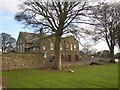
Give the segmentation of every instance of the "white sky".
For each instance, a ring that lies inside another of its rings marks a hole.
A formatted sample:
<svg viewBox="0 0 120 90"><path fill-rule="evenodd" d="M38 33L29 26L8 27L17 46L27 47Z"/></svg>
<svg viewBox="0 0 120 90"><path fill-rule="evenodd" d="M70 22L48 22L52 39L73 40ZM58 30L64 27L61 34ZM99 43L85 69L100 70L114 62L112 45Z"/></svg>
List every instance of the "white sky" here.
<svg viewBox="0 0 120 90"><path fill-rule="evenodd" d="M13 13L15 13L17 11L17 7L18 3L19 0L0 0L0 12L3 11L9 11Z"/></svg>

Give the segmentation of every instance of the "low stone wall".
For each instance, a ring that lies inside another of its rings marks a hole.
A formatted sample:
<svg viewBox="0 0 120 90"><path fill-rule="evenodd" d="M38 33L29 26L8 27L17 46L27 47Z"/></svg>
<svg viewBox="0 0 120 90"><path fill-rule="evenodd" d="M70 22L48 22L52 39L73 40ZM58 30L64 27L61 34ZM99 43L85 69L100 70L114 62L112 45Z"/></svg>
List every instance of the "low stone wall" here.
<svg viewBox="0 0 120 90"><path fill-rule="evenodd" d="M81 61L69 62L63 62L62 65L63 68L68 68L78 66L89 66L90 62L89 60L79 60Z"/></svg>
<svg viewBox="0 0 120 90"><path fill-rule="evenodd" d="M43 56L41 56L38 54L3 54L2 57L2 70L9 70L16 69L31 68L40 68L41 67L40 64L43 60Z"/></svg>
<svg viewBox="0 0 120 90"><path fill-rule="evenodd" d="M31 68L35 69L40 68L52 68L54 62L48 62L48 60L45 60L43 56L41 56L38 54L3 54L2 57L2 70L7 70L22 69L27 69ZM80 61L76 61L72 62L73 61L66 62L62 62L62 68L68 67L79 66L84 65L88 65L90 64L90 60L78 60Z"/></svg>
<svg viewBox="0 0 120 90"><path fill-rule="evenodd" d="M2 70L2 53L0 53L0 73Z"/></svg>
<svg viewBox="0 0 120 90"><path fill-rule="evenodd" d="M90 60L82 60L78 61L71 61L63 62L62 61L61 66L64 70L64 68L67 68L79 66L89 66L90 62ZM52 68L54 63L55 62L45 62L45 63L41 65L45 68Z"/></svg>

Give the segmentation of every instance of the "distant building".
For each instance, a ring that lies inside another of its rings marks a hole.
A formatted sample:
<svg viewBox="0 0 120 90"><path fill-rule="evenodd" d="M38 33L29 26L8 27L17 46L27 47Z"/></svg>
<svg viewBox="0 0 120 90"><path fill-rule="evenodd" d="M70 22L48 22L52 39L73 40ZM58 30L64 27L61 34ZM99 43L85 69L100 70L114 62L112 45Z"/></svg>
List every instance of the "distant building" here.
<svg viewBox="0 0 120 90"><path fill-rule="evenodd" d="M115 58L119 59L120 61L120 53L116 53Z"/></svg>
<svg viewBox="0 0 120 90"><path fill-rule="evenodd" d="M40 36L39 34L24 32L20 32L18 38L16 45L16 49L17 53L39 53L43 54L45 59L51 62L55 61L54 60L54 50L55 36L53 35L48 36L44 34L43 34ZM66 37L62 38L60 46L61 54L62 61L78 61L79 59L79 42L72 36L68 36Z"/></svg>
<svg viewBox="0 0 120 90"><path fill-rule="evenodd" d="M111 57L110 52L109 50L104 50L100 52L100 57L103 58L110 58Z"/></svg>

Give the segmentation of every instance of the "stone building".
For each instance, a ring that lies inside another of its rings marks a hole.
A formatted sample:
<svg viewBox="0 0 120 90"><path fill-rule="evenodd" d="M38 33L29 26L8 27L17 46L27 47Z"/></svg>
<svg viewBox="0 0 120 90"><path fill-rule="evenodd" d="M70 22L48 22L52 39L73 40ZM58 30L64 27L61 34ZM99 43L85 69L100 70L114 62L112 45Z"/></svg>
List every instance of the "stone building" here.
<svg viewBox="0 0 120 90"><path fill-rule="evenodd" d="M48 62L53 62L54 60L54 47L55 37L54 35L50 35L48 36L44 34L43 34L40 36L39 34L24 32L20 32L18 38L16 45L16 49L17 53L39 53L43 55L45 60L50 61ZM61 51L61 55L62 61L78 61L79 59L79 42L72 36L68 36L66 37L62 37L60 49Z"/></svg>

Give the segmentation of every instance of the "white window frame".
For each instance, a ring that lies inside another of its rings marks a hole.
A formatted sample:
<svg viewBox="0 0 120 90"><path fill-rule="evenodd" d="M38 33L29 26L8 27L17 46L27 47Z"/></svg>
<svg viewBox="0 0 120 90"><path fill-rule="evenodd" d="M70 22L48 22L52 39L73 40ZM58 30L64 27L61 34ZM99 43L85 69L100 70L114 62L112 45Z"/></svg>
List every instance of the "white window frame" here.
<svg viewBox="0 0 120 90"><path fill-rule="evenodd" d="M71 42L70 47L70 49L73 50L73 44Z"/></svg>
<svg viewBox="0 0 120 90"><path fill-rule="evenodd" d="M23 43L22 47L23 45L22 50L24 53L25 51L25 45Z"/></svg>
<svg viewBox="0 0 120 90"><path fill-rule="evenodd" d="M74 51L76 51L77 47L76 43L75 45L74 43Z"/></svg>
<svg viewBox="0 0 120 90"><path fill-rule="evenodd" d="M66 49L69 50L69 43L66 43Z"/></svg>
<svg viewBox="0 0 120 90"><path fill-rule="evenodd" d="M54 43L52 42L51 41L50 46L51 50L54 50Z"/></svg>
<svg viewBox="0 0 120 90"><path fill-rule="evenodd" d="M34 46L32 50L35 51L36 49Z"/></svg>
<svg viewBox="0 0 120 90"><path fill-rule="evenodd" d="M43 46L43 50L46 50L46 48L44 44Z"/></svg>
<svg viewBox="0 0 120 90"><path fill-rule="evenodd" d="M61 42L60 46L60 50L63 50L63 44Z"/></svg>

